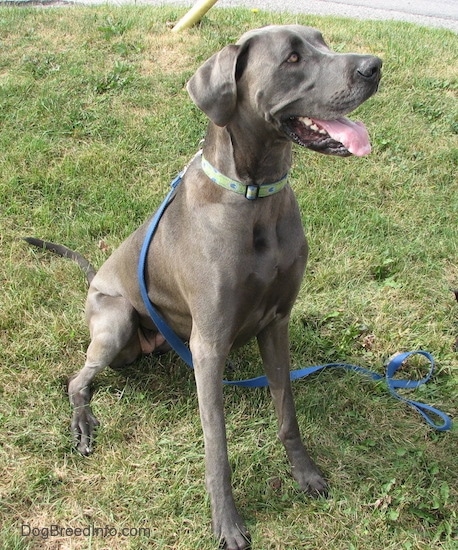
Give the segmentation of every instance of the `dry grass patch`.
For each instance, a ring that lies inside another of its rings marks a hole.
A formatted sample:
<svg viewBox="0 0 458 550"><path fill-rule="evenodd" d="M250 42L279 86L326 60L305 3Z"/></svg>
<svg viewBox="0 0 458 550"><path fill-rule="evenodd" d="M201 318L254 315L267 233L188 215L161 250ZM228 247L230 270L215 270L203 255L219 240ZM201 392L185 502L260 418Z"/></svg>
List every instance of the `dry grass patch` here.
<svg viewBox="0 0 458 550"><path fill-rule="evenodd" d="M194 31L189 31L182 33L172 33L170 31L160 34L149 34L145 39L145 54L140 63L141 73L149 76L154 75L159 71L165 74L176 74L187 70L194 65L195 53L195 49L200 43L201 39L198 33Z"/></svg>

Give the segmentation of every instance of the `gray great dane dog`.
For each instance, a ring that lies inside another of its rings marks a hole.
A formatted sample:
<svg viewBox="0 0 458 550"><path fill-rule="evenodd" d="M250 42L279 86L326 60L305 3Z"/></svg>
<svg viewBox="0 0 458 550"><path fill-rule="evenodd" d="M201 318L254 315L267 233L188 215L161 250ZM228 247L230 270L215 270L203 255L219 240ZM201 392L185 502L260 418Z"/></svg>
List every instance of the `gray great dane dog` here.
<svg viewBox="0 0 458 550"><path fill-rule="evenodd" d="M290 461L293 475L300 488L312 495L326 495L327 484L306 450L300 436L289 376L290 364L288 330L289 316L300 286L309 251L295 197L289 185L277 187L273 195L251 199L215 183L203 169L203 157L198 156L191 162L175 197L162 218L150 248L147 279L149 298L176 333L188 342L192 353L205 448L206 484L210 496L213 530L221 545L230 550L249 548L249 535L233 499L224 420L222 378L229 351L256 336L278 419L279 435ZM206 163L243 188L274 186L290 170L293 142L320 153L343 156L367 154L371 149L364 125L344 117L377 91L381 75L381 59L371 55L339 54L330 51L318 30L297 25L267 27L245 33L237 44L224 47L199 68L186 86L193 101L210 119L203 150ZM90 454L97 422L90 408L90 383L105 366L119 367L132 362L142 354L162 350L167 345L148 315L141 298L135 269L148 223L133 233L96 272L84 258L64 247L32 238L27 241L78 261L86 271L90 284L85 311L91 337L84 368L69 381L69 395L73 410L72 427L80 453Z"/></svg>

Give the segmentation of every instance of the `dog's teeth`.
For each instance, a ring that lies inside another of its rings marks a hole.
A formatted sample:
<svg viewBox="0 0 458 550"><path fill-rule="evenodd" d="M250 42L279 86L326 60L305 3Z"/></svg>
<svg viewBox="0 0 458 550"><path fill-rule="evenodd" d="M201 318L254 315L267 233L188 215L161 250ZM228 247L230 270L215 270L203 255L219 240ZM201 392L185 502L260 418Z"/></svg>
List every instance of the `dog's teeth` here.
<svg viewBox="0 0 458 550"><path fill-rule="evenodd" d="M323 129L318 126L313 120L308 117L299 117L300 122L309 128L309 129L322 135L327 135L327 132Z"/></svg>
<svg viewBox="0 0 458 550"><path fill-rule="evenodd" d="M313 122L310 118L306 117L300 117L300 121L304 124L308 126L312 125L313 123Z"/></svg>

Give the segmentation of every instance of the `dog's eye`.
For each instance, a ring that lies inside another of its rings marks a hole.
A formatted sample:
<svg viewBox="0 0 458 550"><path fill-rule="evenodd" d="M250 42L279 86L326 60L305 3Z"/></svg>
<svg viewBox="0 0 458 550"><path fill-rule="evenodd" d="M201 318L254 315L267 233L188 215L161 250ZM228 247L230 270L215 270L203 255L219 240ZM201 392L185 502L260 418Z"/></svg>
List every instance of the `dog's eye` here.
<svg viewBox="0 0 458 550"><path fill-rule="evenodd" d="M292 52L288 58L287 61L289 63L296 63L300 61L300 57L298 53L296 52Z"/></svg>

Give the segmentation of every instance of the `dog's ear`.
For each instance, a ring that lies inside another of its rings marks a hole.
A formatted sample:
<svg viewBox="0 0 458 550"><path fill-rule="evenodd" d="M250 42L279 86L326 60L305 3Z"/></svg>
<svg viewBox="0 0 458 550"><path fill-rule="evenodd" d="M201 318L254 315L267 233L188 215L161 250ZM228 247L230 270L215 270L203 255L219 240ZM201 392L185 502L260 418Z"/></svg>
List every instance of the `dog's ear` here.
<svg viewBox="0 0 458 550"><path fill-rule="evenodd" d="M191 78L187 85L188 93L195 104L218 126L225 126L229 121L235 110L237 102L237 63L241 50L241 46L235 45L228 45L208 59L196 72Z"/></svg>

